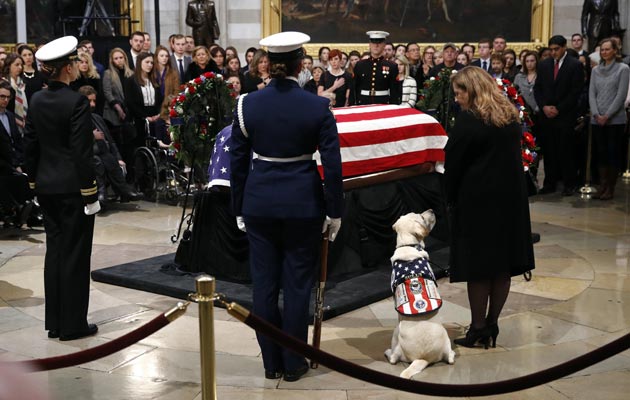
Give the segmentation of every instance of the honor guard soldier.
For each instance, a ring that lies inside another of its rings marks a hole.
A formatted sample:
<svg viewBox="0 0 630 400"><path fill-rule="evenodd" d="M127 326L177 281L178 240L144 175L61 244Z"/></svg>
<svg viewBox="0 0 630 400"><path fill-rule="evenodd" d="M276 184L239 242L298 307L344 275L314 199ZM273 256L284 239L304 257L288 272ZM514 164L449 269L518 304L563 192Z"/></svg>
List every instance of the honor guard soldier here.
<svg viewBox="0 0 630 400"><path fill-rule="evenodd" d="M26 167L31 188L35 190L43 212L46 235L46 250L44 270L45 298L45 328L48 332L48 337L63 340L72 340L97 333L97 325L87 323L90 279L90 262L94 223L94 214L100 210L97 195L93 156L93 140L90 106L86 97L70 89L69 83L79 77L76 52L77 38L69 36L54 40L42 47L35 56L50 77L48 89L37 92L32 97L26 123L24 140L26 157Z"/></svg>
<svg viewBox="0 0 630 400"><path fill-rule="evenodd" d="M232 205L239 228L247 233L250 249L249 259L253 286L253 313L279 328L287 334L306 342L307 338L310 296L318 266L319 253L323 232L328 228L330 241L334 239L340 227L343 202L341 163L337 126L326 98L312 95L299 87L297 77L302 68L304 53L302 45L310 40L309 36L298 32L283 32L262 39L259 44L268 48L272 81L263 89L240 97L236 108L230 148ZM257 338L262 351L266 379L277 379L283 376L285 381L296 381L307 372L308 366L304 357L283 348L268 338L259 334ZM324 174L323 186L313 155L317 149L320 153ZM281 288L283 292L283 312L279 311L278 298Z"/></svg>
<svg viewBox="0 0 630 400"><path fill-rule="evenodd" d="M356 101L356 105L379 104L389 104L390 100L396 102L390 95L395 86L398 69L396 64L385 59L383 55L385 44L385 40L390 34L384 31L368 31L369 40L370 58L358 61L354 69L354 89Z"/></svg>

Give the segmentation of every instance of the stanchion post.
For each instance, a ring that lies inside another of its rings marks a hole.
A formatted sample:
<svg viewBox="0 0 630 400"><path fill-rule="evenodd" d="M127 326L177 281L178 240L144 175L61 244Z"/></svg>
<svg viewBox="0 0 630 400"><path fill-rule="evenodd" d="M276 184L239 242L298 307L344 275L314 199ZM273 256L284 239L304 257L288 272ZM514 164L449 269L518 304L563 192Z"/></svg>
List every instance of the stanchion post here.
<svg viewBox="0 0 630 400"><path fill-rule="evenodd" d="M196 279L196 287L197 291L195 299L199 305L200 350L202 394L202 400L217 400L216 387L215 349L214 328L214 306L216 281L212 276L201 276Z"/></svg>
<svg viewBox="0 0 630 400"><path fill-rule="evenodd" d="M628 181L630 180L630 139L628 140L627 161L627 167L625 171L623 172L622 176L623 180L627 182ZM626 124L625 135L627 139L630 132L630 119ZM630 109L627 109L626 112L629 117L630 117Z"/></svg>
<svg viewBox="0 0 630 400"><path fill-rule="evenodd" d="M592 133L591 116L590 112L586 115L585 122L588 128L588 134L587 157L585 176L585 182L584 187L580 188L580 192L582 197L589 197L597 192L597 189L591 186L591 177L592 143Z"/></svg>

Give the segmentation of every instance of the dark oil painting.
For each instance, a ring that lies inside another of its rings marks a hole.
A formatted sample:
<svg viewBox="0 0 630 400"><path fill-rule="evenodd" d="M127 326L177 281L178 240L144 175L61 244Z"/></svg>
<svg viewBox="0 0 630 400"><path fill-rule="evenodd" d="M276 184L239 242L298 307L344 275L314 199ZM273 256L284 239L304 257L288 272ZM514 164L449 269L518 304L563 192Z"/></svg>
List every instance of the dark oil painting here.
<svg viewBox="0 0 630 400"><path fill-rule="evenodd" d="M413 41L418 42L475 42L482 38L502 34L510 42L529 42L531 34L531 0L357 0L282 0L282 31L296 30L308 33L314 43L362 43L368 41L365 32L369 30L384 30L389 32L391 41L397 43Z"/></svg>

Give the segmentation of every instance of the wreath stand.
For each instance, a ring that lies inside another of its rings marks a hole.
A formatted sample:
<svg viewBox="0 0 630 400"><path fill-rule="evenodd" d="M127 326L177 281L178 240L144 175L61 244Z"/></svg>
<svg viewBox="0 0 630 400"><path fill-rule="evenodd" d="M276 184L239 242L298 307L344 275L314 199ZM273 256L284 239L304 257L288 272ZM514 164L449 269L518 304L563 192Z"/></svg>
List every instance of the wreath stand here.
<svg viewBox="0 0 630 400"><path fill-rule="evenodd" d="M170 239L173 244L175 243L182 237L182 241L190 241L191 235L191 227L194 215L196 203L194 202L191 210L189 214L186 214L186 210L191 190L191 183L194 178L195 166L195 156L193 155L191 166L185 192L184 201L182 207L182 212L178 226L177 233L172 235ZM182 235L182 226L186 223L187 225Z"/></svg>

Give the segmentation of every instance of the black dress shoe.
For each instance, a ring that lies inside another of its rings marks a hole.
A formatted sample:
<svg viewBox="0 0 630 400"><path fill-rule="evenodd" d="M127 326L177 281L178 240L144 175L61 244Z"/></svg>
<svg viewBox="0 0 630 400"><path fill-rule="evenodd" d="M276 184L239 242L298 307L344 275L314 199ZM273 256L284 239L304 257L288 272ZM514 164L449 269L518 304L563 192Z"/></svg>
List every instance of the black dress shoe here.
<svg viewBox="0 0 630 400"><path fill-rule="evenodd" d="M131 191L124 193L121 196L121 202L137 201L142 199L143 197L143 193L139 192Z"/></svg>
<svg viewBox="0 0 630 400"><path fill-rule="evenodd" d="M98 331L98 329L97 325L93 324L88 324L88 325L87 329L83 331L70 334L61 334L59 338L60 338L60 341L67 341L74 340L93 335Z"/></svg>
<svg viewBox="0 0 630 400"><path fill-rule="evenodd" d="M49 330L48 333L48 338L53 338L51 339L58 338L59 338L59 330Z"/></svg>
<svg viewBox="0 0 630 400"><path fill-rule="evenodd" d="M543 187L543 188L539 190L538 194L548 194L555 193L556 189L552 187Z"/></svg>
<svg viewBox="0 0 630 400"><path fill-rule="evenodd" d="M303 365L305 366L301 367L294 371L286 371L284 374L284 380L288 382L293 382L298 380L304 375L308 372L309 368L308 365Z"/></svg>
<svg viewBox="0 0 630 400"><path fill-rule="evenodd" d="M282 377L283 373L280 371L271 371L265 370L265 378L268 379L278 379Z"/></svg>

